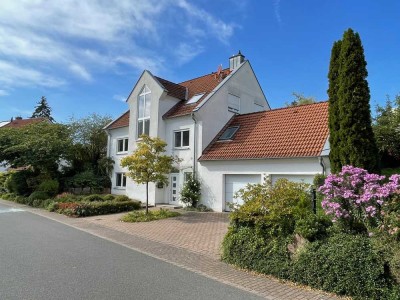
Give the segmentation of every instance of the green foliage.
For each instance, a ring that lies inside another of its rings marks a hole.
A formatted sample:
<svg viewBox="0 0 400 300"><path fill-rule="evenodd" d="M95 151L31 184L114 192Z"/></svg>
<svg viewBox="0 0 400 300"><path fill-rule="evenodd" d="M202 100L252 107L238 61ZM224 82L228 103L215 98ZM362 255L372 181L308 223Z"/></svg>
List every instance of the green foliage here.
<svg viewBox="0 0 400 300"><path fill-rule="evenodd" d="M88 187L92 189L98 188L101 187L101 179L97 176L96 176L92 170L89 170L82 172L75 175L69 180L68 185L75 187L79 187L81 188Z"/></svg>
<svg viewBox="0 0 400 300"><path fill-rule="evenodd" d="M103 198L105 201L111 201L115 200L115 196L111 194L106 194L108 195L104 195ZM123 200L125 201L129 200L128 198L127 200Z"/></svg>
<svg viewBox="0 0 400 300"><path fill-rule="evenodd" d="M358 33L355 33L352 29L348 29L344 34L342 40L335 43L332 49L330 68L328 76L329 80L329 87L328 91L329 99L329 107L330 151L331 167L333 172L337 172L345 165L351 165L364 168L371 172L378 171L378 161L377 150L371 124L370 102L370 95L367 79L367 74L366 64L363 47Z"/></svg>
<svg viewBox="0 0 400 300"><path fill-rule="evenodd" d="M296 221L296 223L294 232L298 234L308 240L311 241L319 240L325 238L328 234L328 230L332 225L331 220L327 216L321 215L309 214L304 218L300 219Z"/></svg>
<svg viewBox="0 0 400 300"><path fill-rule="evenodd" d="M134 201L119 202L111 201L98 202L77 202L55 203L51 204L48 209L51 211L55 211L59 213L64 214L71 216L82 217L98 215L117 213L133 210L139 209L141 207L140 202Z"/></svg>
<svg viewBox="0 0 400 300"><path fill-rule="evenodd" d="M167 145L168 144L159 138L152 138L146 135L141 135L141 141L137 143L137 147L133 154L125 157L121 160L121 166L127 168L128 170L127 176L131 177L137 184L146 184L146 214L148 211L148 183L151 182L157 183L158 182L168 185L169 182L167 174L171 173L174 163L180 162L177 158L163 154Z"/></svg>
<svg viewBox="0 0 400 300"><path fill-rule="evenodd" d="M176 217L180 215L180 213L173 211L161 209L160 210L150 211L146 213L145 211L136 211L129 213L123 217L122 216L121 221L126 222L146 222L163 219L174 217Z"/></svg>
<svg viewBox="0 0 400 300"><path fill-rule="evenodd" d="M14 167L22 167L31 166L34 171L39 171L45 174L53 174L57 172L60 161L69 159L69 155L71 152L71 141L68 128L60 124L54 124L47 122L40 122L19 128L2 128L0 131L0 139L3 143L0 143L0 161L5 161Z"/></svg>
<svg viewBox="0 0 400 300"><path fill-rule="evenodd" d="M54 197L58 192L59 188L59 183L57 180L51 179L53 180L46 180L39 184L37 191L39 191L47 193L50 197Z"/></svg>
<svg viewBox="0 0 400 300"><path fill-rule="evenodd" d="M49 194L43 191L37 191L33 192L29 197L30 202L31 201L36 200L45 200L50 198Z"/></svg>
<svg viewBox="0 0 400 300"><path fill-rule="evenodd" d="M114 201L118 202L131 201L132 201L128 196L124 195L119 195L115 196L115 197Z"/></svg>
<svg viewBox="0 0 400 300"><path fill-rule="evenodd" d="M381 174L387 177L389 177L394 174L400 174L400 168L386 168L381 170Z"/></svg>
<svg viewBox="0 0 400 300"><path fill-rule="evenodd" d="M27 181L31 178L35 176L33 172L29 170L21 170L23 171L12 172L8 177L5 182L5 186L8 191L15 194L20 195L26 196L30 194L32 190L29 186Z"/></svg>
<svg viewBox="0 0 400 300"><path fill-rule="evenodd" d="M0 172L0 193L5 193L7 191L6 186L5 184L8 178L11 174L10 172Z"/></svg>
<svg viewBox="0 0 400 300"><path fill-rule="evenodd" d="M303 94L294 92L292 94L295 98L292 102L288 103L286 101L285 105L288 107L299 106L303 105L316 103L316 101L314 97L305 97Z"/></svg>
<svg viewBox="0 0 400 300"><path fill-rule="evenodd" d="M191 174L189 174L187 180L184 184L180 192L180 196L181 196L180 200L184 203L190 206L195 207L196 207L198 202L199 202L201 195L201 186L199 180L198 180Z"/></svg>
<svg viewBox="0 0 400 300"><path fill-rule="evenodd" d="M323 185L327 176L323 174L316 174L313 180L313 186L314 188L318 188Z"/></svg>
<svg viewBox="0 0 400 300"><path fill-rule="evenodd" d="M45 118L49 120L51 122L55 122L55 121L51 115L51 109L49 105L45 96L42 96L40 101L39 101L37 106L36 106L31 118Z"/></svg>
<svg viewBox="0 0 400 300"><path fill-rule="evenodd" d="M311 201L309 189L309 184L291 182L286 179L279 179L273 187L267 181L263 184L250 185L238 192L238 196L244 200L244 204L238 208L233 210L230 216L233 226L246 226L255 227L269 236L286 236L291 235L294 231L296 220L302 218L311 213Z"/></svg>
<svg viewBox="0 0 400 300"><path fill-rule="evenodd" d="M86 196L81 200L84 202L88 202L101 201L105 201L105 200L102 195L94 194Z"/></svg>

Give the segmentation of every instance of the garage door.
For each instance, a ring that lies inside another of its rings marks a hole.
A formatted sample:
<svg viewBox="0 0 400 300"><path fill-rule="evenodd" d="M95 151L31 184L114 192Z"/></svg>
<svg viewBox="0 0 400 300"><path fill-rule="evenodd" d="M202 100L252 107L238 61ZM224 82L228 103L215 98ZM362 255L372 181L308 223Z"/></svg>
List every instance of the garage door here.
<svg viewBox="0 0 400 300"><path fill-rule="evenodd" d="M285 178L289 180L289 181L298 182L302 182L310 184L312 184L314 176L312 175L271 175L272 183L273 185L278 179L283 178Z"/></svg>
<svg viewBox="0 0 400 300"><path fill-rule="evenodd" d="M261 175L239 174L241 175L225 175L225 199L226 203L232 203L243 204L243 200L241 199L234 199L234 194L239 190L245 187L249 183L253 184L262 182L261 181ZM225 207L225 211L229 211L229 207L227 204Z"/></svg>

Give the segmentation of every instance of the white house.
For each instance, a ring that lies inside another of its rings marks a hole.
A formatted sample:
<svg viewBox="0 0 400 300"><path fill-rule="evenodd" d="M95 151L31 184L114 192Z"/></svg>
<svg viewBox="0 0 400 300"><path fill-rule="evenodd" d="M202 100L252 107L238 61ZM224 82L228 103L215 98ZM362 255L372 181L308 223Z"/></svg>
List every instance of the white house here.
<svg viewBox="0 0 400 300"><path fill-rule="evenodd" d="M177 156L182 160L169 177L171 183L167 186L150 185L149 200L151 204L167 203L172 204L179 204L179 192L188 174L195 172L202 185L202 203L217 211L228 210L226 202L232 202L235 191L249 183L260 182L266 176L271 176L273 181L280 177L311 182L314 174L329 171L328 148L327 102L285 109L271 110L252 68L249 62L240 52L229 59L230 68L185 81L177 84L155 76L146 70L142 74L127 99L129 110L105 128L108 134L108 156L114 159L115 163L112 178L112 193L127 195L134 199L145 201L145 186L136 184L124 175L126 170L120 166L120 159L133 152L142 133L159 137L167 142L167 154Z"/></svg>

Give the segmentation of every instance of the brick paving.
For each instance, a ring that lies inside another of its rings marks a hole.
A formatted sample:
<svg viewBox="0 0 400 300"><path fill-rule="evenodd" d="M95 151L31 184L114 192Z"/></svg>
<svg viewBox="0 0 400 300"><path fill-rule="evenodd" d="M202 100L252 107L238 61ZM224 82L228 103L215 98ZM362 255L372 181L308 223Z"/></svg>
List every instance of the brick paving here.
<svg viewBox="0 0 400 300"><path fill-rule="evenodd" d="M220 243L227 230L228 220L227 214L219 213L186 213L176 218L144 223L124 223L119 221L121 214L83 218L72 218L6 201L0 200L1 204L17 207L76 228L135 250L148 255L221 282L253 293L268 299L285 300L289 299L298 300L340 299L332 295L287 283L283 283L276 279L237 269L224 263L219 260Z"/></svg>

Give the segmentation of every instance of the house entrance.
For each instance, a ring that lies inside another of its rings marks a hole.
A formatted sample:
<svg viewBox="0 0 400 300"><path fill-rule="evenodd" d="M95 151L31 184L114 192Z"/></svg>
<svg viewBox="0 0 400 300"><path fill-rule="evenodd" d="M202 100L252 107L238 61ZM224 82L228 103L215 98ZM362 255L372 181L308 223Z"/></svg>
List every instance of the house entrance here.
<svg viewBox="0 0 400 300"><path fill-rule="evenodd" d="M171 173L170 176L170 198L169 203L172 204L178 204L179 197L178 190L178 182L179 174L177 173Z"/></svg>

